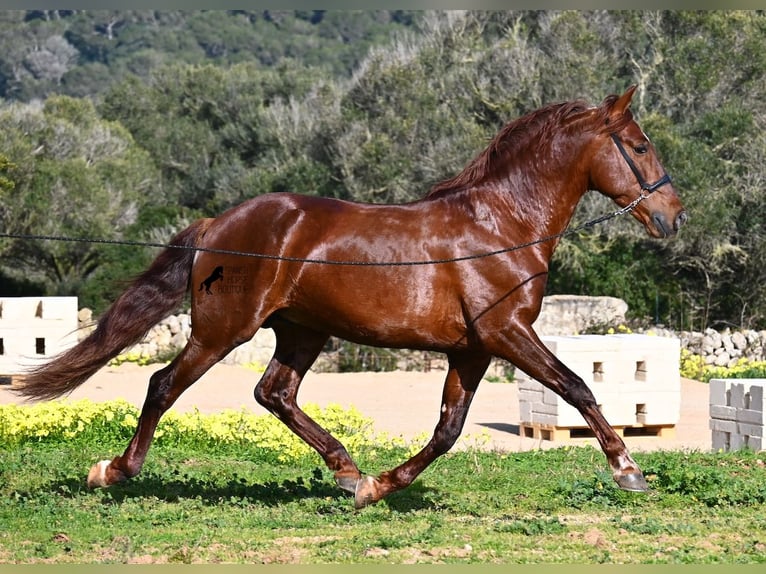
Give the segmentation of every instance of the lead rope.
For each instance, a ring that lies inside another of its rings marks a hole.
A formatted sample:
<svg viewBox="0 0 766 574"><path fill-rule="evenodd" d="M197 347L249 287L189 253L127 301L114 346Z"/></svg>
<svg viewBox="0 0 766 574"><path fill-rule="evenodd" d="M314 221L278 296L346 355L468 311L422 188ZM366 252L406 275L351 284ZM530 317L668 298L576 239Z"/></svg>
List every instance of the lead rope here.
<svg viewBox="0 0 766 574"><path fill-rule="evenodd" d="M293 257L278 255L212 248L171 244L165 243L93 238L83 238L48 235L22 234L0 232L0 238L98 244L143 247L180 249L225 255L231 255L289 262L344 266L375 266L379 267L418 266L444 264L484 258L515 251L564 237L633 211L639 203L648 197L642 190L640 195L629 204L622 208L594 219L574 228L570 229L532 241L502 249L470 255L443 259L389 262L338 260Z"/></svg>
<svg viewBox="0 0 766 574"><path fill-rule="evenodd" d="M0 231L0 238L100 244L146 247L185 249L201 252L248 257L290 262L345 266L376 266L383 267L431 265L452 263L489 257L522 249L563 237L591 227L632 211L637 205L660 187L671 182L670 176L666 173L653 184L647 184L637 167L624 148L616 134L612 133L610 136L638 182L641 189L639 196L623 208L589 221L575 228L522 244L498 250L458 257L432 260L393 262L352 261L304 258L191 246L149 242L87 238L77 238L61 236L3 233Z"/></svg>

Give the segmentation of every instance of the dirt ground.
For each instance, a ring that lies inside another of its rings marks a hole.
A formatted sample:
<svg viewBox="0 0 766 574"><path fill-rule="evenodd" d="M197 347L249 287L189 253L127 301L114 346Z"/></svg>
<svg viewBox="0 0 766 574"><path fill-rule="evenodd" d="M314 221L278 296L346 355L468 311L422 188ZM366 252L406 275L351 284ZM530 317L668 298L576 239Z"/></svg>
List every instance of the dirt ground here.
<svg viewBox="0 0 766 574"><path fill-rule="evenodd" d="M432 371L427 373L398 371L383 373L309 373L302 384L298 398L300 404L315 403L323 407L329 404L337 404L346 408L352 406L373 420L376 430L407 438L431 433L438 419L444 372ZM506 451L521 451L570 445L597 445L594 438L570 438L554 441L522 436L519 427L519 406L517 385L512 383L491 383L483 380L474 399L458 446L484 443L486 447ZM260 375L243 367L220 364L214 367L193 386L184 393L173 408L180 411L198 410L207 413L228 409L245 408L259 414L267 412L254 401L252 391ZM711 433L708 427L708 385L682 378L680 419L675 427L675 436L626 436L624 440L631 451L668 450L692 450L707 451L711 449ZM96 401L122 398L140 407L144 400L150 375L160 367L155 365L141 367L133 364L124 364L118 367L104 367L66 400L86 398ZM0 386L0 404L19 402L18 397L11 393L8 386Z"/></svg>

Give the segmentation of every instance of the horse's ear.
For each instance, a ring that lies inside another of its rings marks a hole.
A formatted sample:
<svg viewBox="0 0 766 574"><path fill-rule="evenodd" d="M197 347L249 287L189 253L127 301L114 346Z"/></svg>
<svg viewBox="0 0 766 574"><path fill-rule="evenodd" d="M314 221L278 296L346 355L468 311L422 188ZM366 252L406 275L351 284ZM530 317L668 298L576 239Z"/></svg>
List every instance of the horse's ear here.
<svg viewBox="0 0 766 574"><path fill-rule="evenodd" d="M624 115L625 111L629 108L633 95L637 88L637 85L631 85L625 92L624 94L618 97L610 107L608 114L609 121L612 121L617 119Z"/></svg>

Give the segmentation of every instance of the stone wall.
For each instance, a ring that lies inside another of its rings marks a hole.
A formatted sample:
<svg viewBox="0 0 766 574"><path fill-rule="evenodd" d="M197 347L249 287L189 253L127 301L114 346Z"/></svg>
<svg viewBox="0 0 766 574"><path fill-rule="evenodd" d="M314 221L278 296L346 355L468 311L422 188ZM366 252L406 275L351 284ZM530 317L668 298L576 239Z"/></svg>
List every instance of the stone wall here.
<svg viewBox="0 0 766 574"><path fill-rule="evenodd" d="M142 341L130 349L125 350L124 354L129 354L137 357L171 359L182 348L186 345L191 331L191 319L189 313L182 313L165 318L149 330ZM255 364L265 366L269 361L273 353L276 342L273 331L269 329L260 329L250 341L234 349L222 362L226 364ZM78 318L81 328L78 333L81 340L91 331L95 328L90 310L81 308Z"/></svg>
<svg viewBox="0 0 766 574"><path fill-rule="evenodd" d="M555 295L544 297L540 315L533 326L539 335L574 335L604 327L615 327L625 323L628 306L623 300L613 297L601 297L566 295Z"/></svg>
<svg viewBox="0 0 766 574"><path fill-rule="evenodd" d="M534 326L540 335L572 335L614 328L624 325L628 305L620 299L611 297L590 297L566 295L544 297L542 311ZM752 360L766 360L766 331L726 330L720 332L710 329L703 332L676 332L659 327L642 331L660 336L680 338L682 348L688 349L691 353L703 356L707 364L729 367L734 365L741 358ZM186 344L190 331L190 317L187 312L166 318L152 328L142 342L126 352L137 356L170 358ZM272 329L259 330L253 339L234 350L222 361L228 364L253 364L266 365L270 359L275 345L275 339ZM80 327L80 339L93 329L91 312L87 309L82 309L78 316ZM432 369L444 367L442 359L427 358ZM420 360L404 361L401 365L418 365Z"/></svg>
<svg viewBox="0 0 766 574"><path fill-rule="evenodd" d="M681 347L686 349L693 354L702 356L707 364L723 367L733 367L742 357L751 361L766 361L766 331L744 330L736 330L726 329L722 331L708 329L703 332L675 331L660 328L646 330L660 336L677 337L681 340Z"/></svg>

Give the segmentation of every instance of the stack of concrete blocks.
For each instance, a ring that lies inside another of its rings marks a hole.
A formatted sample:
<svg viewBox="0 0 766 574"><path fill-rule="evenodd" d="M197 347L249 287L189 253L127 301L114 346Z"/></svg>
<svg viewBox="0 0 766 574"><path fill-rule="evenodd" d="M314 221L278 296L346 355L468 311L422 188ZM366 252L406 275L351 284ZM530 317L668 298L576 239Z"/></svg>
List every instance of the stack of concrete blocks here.
<svg viewBox="0 0 766 574"><path fill-rule="evenodd" d="M609 335L555 336L541 336L542 341L561 361L582 378L592 391L599 407L609 423L621 434L643 434L661 437L672 437L680 416L680 340L675 338L628 334ZM554 392L523 373L519 373L520 428L523 436L552 440L591 436L587 424L578 411Z"/></svg>
<svg viewBox="0 0 766 574"><path fill-rule="evenodd" d="M766 421L764 398L764 387L766 387L766 379L712 379L709 384L710 412L710 428L712 432L712 447L714 451L733 451L743 448L759 451L764 448L764 428Z"/></svg>
<svg viewBox="0 0 766 574"><path fill-rule="evenodd" d="M77 343L77 297L0 297L0 382L8 384L14 376L22 375L27 370L47 360Z"/></svg>

